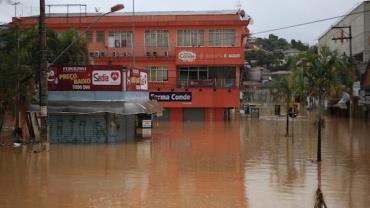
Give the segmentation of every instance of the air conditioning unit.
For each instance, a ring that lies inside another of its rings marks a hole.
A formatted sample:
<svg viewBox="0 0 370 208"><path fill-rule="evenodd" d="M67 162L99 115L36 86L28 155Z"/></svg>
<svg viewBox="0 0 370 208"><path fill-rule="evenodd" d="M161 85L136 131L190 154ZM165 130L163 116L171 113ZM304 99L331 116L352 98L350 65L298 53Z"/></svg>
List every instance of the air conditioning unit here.
<svg viewBox="0 0 370 208"><path fill-rule="evenodd" d="M95 51L94 54L95 59L96 58L100 57L100 52L99 51Z"/></svg>
<svg viewBox="0 0 370 208"><path fill-rule="evenodd" d="M157 56L157 52L155 51L153 51L153 56L156 57Z"/></svg>
<svg viewBox="0 0 370 208"><path fill-rule="evenodd" d="M165 51L164 54L164 56L168 57L169 55L169 51Z"/></svg>
<svg viewBox="0 0 370 208"><path fill-rule="evenodd" d="M119 52L115 51L113 51L112 56L115 57L119 57Z"/></svg>
<svg viewBox="0 0 370 208"><path fill-rule="evenodd" d="M149 57L151 56L151 52L147 51L149 52L146 52L146 56Z"/></svg>

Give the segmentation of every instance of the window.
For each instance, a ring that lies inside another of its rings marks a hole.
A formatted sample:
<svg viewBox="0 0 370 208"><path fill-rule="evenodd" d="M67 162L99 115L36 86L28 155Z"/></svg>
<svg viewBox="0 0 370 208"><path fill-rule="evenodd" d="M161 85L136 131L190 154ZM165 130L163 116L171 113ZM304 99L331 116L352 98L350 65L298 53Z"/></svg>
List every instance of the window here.
<svg viewBox="0 0 370 208"><path fill-rule="evenodd" d="M96 34L96 42L105 42L105 35L104 31L97 31Z"/></svg>
<svg viewBox="0 0 370 208"><path fill-rule="evenodd" d="M205 80L209 78L209 73L207 67L181 67L180 70L180 79L181 81L194 80Z"/></svg>
<svg viewBox="0 0 370 208"><path fill-rule="evenodd" d="M145 67L145 68L148 72L148 78L149 82L163 82L168 81L168 69L166 67L162 67L152 66L150 67Z"/></svg>
<svg viewBox="0 0 370 208"><path fill-rule="evenodd" d="M177 30L177 46L204 46L204 31L202 30Z"/></svg>
<svg viewBox="0 0 370 208"><path fill-rule="evenodd" d="M113 32L109 32L108 47L113 48L131 48L132 46L132 37L133 39L132 32L130 31L115 31Z"/></svg>
<svg viewBox="0 0 370 208"><path fill-rule="evenodd" d="M91 31L87 31L86 34L86 38L87 42L92 42L93 38L93 33Z"/></svg>
<svg viewBox="0 0 370 208"><path fill-rule="evenodd" d="M215 29L213 30L209 30L209 46L235 46L236 36L236 31L233 29Z"/></svg>
<svg viewBox="0 0 370 208"><path fill-rule="evenodd" d="M168 48L168 43L169 35L167 30L149 30L145 31L145 47L148 48L152 48L161 47Z"/></svg>

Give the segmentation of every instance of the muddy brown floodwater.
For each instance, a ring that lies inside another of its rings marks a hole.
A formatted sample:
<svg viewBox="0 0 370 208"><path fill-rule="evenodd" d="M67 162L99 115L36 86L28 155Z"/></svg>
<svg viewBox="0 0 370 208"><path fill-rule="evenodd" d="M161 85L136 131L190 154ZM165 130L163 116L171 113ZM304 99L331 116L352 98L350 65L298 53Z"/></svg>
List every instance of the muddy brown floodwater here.
<svg viewBox="0 0 370 208"><path fill-rule="evenodd" d="M324 199L328 207L342 207L361 208L370 207L370 123L359 120L327 119L323 135L323 161L319 167L314 161L316 154L316 134L312 121L303 118L294 120L294 135L285 138L285 120L271 117L264 117L259 120L246 120L207 124L198 123L184 124L156 123L151 138L122 144L98 145L52 145L50 152L34 154L26 146L16 149L0 148L0 207L32 208L55 207L147 207L154 208L177 207L209 207L213 208L252 207L293 207L313 207L315 202L315 192L320 184Z"/></svg>

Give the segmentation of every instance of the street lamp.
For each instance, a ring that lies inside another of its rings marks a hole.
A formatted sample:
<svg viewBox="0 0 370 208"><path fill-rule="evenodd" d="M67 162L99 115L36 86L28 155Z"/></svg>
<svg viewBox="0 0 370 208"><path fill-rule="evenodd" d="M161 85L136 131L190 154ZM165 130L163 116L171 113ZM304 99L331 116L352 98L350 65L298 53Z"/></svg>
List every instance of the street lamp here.
<svg viewBox="0 0 370 208"><path fill-rule="evenodd" d="M48 135L47 110L48 102L47 75L48 71L48 67L53 64L72 46L76 43L77 39L75 39L49 64L47 60L46 45L46 39L45 16L45 0L40 0L40 21L39 25L40 37L40 43L41 51L40 49L41 54L40 59L40 74L39 78L40 88L39 96L40 114L40 139L42 144L40 145L38 150L34 151L38 152L45 150L48 150L49 146ZM124 8L124 4L118 4L112 7L111 7L110 11L105 13L100 16L93 22L89 24L84 33L86 34L87 31L103 17L109 14L120 10Z"/></svg>

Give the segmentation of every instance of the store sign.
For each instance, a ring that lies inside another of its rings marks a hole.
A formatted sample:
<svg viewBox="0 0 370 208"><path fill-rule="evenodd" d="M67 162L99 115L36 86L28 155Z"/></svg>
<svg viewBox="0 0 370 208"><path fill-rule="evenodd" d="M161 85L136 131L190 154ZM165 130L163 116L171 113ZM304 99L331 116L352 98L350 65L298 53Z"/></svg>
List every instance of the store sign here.
<svg viewBox="0 0 370 208"><path fill-rule="evenodd" d="M352 94L353 96L358 97L359 95L360 90L361 88L360 81L357 81L353 83Z"/></svg>
<svg viewBox="0 0 370 208"><path fill-rule="evenodd" d="M183 47L185 48L176 48L176 53L177 55L176 60L176 64L181 65L240 65L244 64L244 48L240 47L195 47L190 49Z"/></svg>
<svg viewBox="0 0 370 208"><path fill-rule="evenodd" d="M137 85L137 89L139 88L141 90L148 90L148 77L146 72L141 71L140 74L140 85Z"/></svg>
<svg viewBox="0 0 370 208"><path fill-rule="evenodd" d="M142 127L145 128L152 128L152 120L142 120Z"/></svg>
<svg viewBox="0 0 370 208"><path fill-rule="evenodd" d="M192 100L192 93L190 92L150 92L149 96L150 96L151 99L155 99L159 102L191 102Z"/></svg>
<svg viewBox="0 0 370 208"><path fill-rule="evenodd" d="M121 85L121 72L117 70L113 71L107 71L109 70L104 71L100 70L96 70L98 71L93 71L93 77L92 81L93 85Z"/></svg>
<svg viewBox="0 0 370 208"><path fill-rule="evenodd" d="M127 90L148 90L148 77L147 72L144 71L140 69L134 68L132 68L127 70Z"/></svg>
<svg viewBox="0 0 370 208"><path fill-rule="evenodd" d="M179 51L178 58L178 59L184 62L193 62L195 61L197 57L196 53L195 53L191 51L181 51L180 53Z"/></svg>
<svg viewBox="0 0 370 208"><path fill-rule="evenodd" d="M54 65L49 68L48 77L48 87L49 91L122 91L122 67L120 66L89 65L85 66L62 66Z"/></svg>

